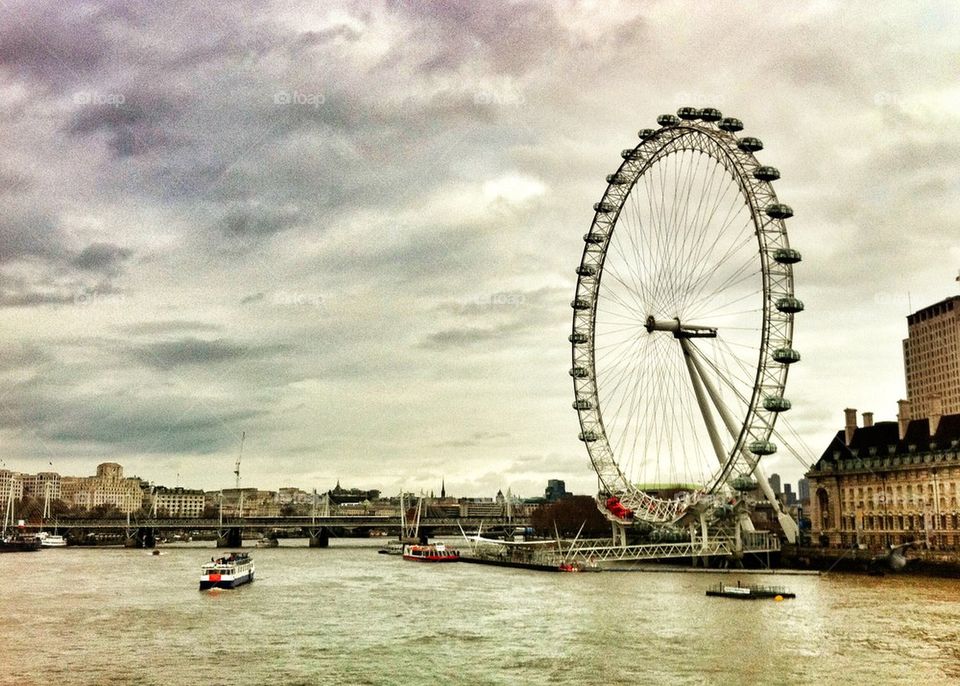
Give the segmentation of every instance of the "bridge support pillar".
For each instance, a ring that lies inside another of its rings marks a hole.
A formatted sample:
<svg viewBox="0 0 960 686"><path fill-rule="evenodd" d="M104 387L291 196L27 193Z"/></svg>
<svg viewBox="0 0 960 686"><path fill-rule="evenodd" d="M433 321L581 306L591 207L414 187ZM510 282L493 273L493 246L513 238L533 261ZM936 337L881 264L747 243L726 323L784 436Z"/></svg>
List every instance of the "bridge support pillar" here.
<svg viewBox="0 0 960 686"><path fill-rule="evenodd" d="M232 527L218 532L217 543L218 548L228 547L229 548L235 548L242 547L242 529L238 527Z"/></svg>
<svg viewBox="0 0 960 686"><path fill-rule="evenodd" d="M133 548L140 547L138 537L139 539L138 533L139 534L138 530L133 530L131 531L127 530L124 535L124 548Z"/></svg>
<svg viewBox="0 0 960 686"><path fill-rule="evenodd" d="M317 530L309 530L309 547L314 548L325 548L329 547L329 531L325 528L322 527Z"/></svg>

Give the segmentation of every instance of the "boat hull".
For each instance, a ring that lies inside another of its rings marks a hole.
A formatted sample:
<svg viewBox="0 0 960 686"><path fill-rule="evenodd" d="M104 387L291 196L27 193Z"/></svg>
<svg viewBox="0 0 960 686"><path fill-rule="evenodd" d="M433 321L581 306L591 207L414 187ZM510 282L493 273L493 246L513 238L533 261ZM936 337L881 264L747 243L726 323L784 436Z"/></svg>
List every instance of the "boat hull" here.
<svg viewBox="0 0 960 686"><path fill-rule="evenodd" d="M39 540L14 540L12 541L0 541L0 553L33 552L40 550L41 546Z"/></svg>
<svg viewBox="0 0 960 686"><path fill-rule="evenodd" d="M415 556L403 554L403 559L411 561L436 563L445 562L456 562L460 560L459 555L437 555Z"/></svg>
<svg viewBox="0 0 960 686"><path fill-rule="evenodd" d="M208 590L212 588L217 588L230 589L253 582L254 578L254 572L240 576L234 577L228 579L220 578L213 580L200 580L200 590Z"/></svg>

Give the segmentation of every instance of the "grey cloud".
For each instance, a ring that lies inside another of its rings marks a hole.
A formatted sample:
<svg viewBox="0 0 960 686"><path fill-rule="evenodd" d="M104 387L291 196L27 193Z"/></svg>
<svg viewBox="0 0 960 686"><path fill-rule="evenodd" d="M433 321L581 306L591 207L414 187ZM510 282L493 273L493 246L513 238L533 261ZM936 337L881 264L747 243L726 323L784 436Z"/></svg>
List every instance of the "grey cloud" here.
<svg viewBox="0 0 960 686"><path fill-rule="evenodd" d="M169 370L178 367L216 365L221 363L248 359L252 360L292 350L288 345L259 346L234 343L221 339L209 341L193 338L183 338L175 341L161 341L156 343L134 347L130 352L133 358L144 365L162 370Z"/></svg>
<svg viewBox="0 0 960 686"><path fill-rule="evenodd" d="M131 251L109 243L98 243L91 244L85 248L71 260L72 264L81 270L98 272L110 276L115 276L121 271L123 262L130 257Z"/></svg>
<svg viewBox="0 0 960 686"><path fill-rule="evenodd" d="M193 321L149 321L133 325L122 327L122 330L133 335L152 335L173 333L187 331L215 331L220 329L221 327L217 325L203 322Z"/></svg>

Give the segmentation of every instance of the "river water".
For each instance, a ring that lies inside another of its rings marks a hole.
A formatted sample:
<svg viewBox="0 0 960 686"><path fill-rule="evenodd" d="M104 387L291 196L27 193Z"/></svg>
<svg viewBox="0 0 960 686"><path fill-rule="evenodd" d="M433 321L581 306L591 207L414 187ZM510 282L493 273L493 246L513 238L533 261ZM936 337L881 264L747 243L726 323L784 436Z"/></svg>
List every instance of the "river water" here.
<svg viewBox="0 0 960 686"><path fill-rule="evenodd" d="M159 557L142 550L71 548L0 556L0 684L496 684L893 684L960 683L960 585L957 581L914 577L742 575L743 581L784 585L797 594L796 600L753 602L704 597L705 587L719 580L733 581L737 574L612 572L596 574L557 574L465 564L429 565L376 554L377 542L337 539L325 550L307 548L305 541L281 540L281 548L254 550L258 580L233 591L198 592L199 566L217 552L210 543L163 547Z"/></svg>

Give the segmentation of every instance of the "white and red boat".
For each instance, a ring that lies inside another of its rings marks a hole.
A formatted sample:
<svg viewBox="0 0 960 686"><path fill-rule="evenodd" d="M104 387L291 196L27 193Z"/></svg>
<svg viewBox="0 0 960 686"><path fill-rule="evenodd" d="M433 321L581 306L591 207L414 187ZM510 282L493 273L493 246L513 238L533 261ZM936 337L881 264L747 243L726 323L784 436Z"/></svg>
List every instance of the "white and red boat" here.
<svg viewBox="0 0 960 686"><path fill-rule="evenodd" d="M242 552L234 552L205 564L201 567L200 590L206 590L212 588L233 588L253 581L255 569L253 561L249 554Z"/></svg>
<svg viewBox="0 0 960 686"><path fill-rule="evenodd" d="M459 561L460 557L459 551L455 549L446 547L443 543L438 543L434 544L409 544L404 546L403 553L403 559L424 562L454 562Z"/></svg>

